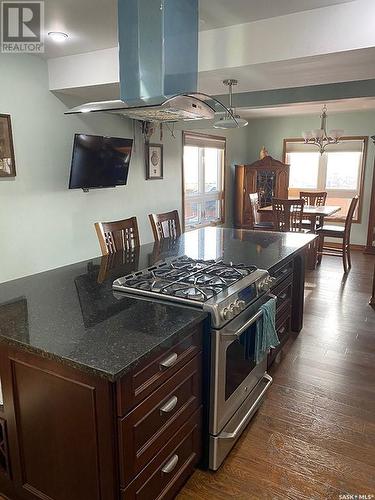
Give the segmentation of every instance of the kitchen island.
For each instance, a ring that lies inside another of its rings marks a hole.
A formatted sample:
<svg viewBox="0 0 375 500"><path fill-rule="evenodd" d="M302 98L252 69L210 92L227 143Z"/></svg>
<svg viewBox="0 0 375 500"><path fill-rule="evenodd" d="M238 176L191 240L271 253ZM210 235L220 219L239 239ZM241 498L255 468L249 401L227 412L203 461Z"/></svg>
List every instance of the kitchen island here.
<svg viewBox="0 0 375 500"><path fill-rule="evenodd" d="M281 318L284 345L290 330L301 331L303 319L304 250L314 237L306 235L256 232L228 229L208 228L187 233L177 240L147 245L129 252L93 259L0 285L0 373L3 403L0 408L0 492L14 500L51 498L56 500L156 498L160 494L169 499L178 491L202 457L202 417L206 404L202 389L207 363L204 341L208 320L203 310L135 298L113 292L111 286L116 278L150 267L162 259L185 255L206 260L215 259L258 266L267 270L275 277L275 289L279 290Z"/></svg>

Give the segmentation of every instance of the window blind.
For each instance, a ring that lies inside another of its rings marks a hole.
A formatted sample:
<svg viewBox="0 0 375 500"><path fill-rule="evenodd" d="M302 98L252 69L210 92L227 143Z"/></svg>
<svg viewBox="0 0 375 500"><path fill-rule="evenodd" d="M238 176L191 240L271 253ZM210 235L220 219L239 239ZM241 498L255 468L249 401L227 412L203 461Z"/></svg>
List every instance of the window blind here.
<svg viewBox="0 0 375 500"><path fill-rule="evenodd" d="M184 146L191 146L205 148L213 148L218 149L225 150L226 140L225 138L212 136L191 134L185 132L184 137Z"/></svg>

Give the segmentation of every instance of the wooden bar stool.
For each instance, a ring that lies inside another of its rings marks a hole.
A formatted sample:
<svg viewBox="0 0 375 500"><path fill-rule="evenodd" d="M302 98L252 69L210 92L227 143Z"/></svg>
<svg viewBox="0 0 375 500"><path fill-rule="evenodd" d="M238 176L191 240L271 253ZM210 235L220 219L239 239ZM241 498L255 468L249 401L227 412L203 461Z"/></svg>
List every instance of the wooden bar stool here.
<svg viewBox="0 0 375 500"><path fill-rule="evenodd" d="M138 226L136 216L128 219L110 222L100 222L94 223L102 253L104 255L112 254L120 250L130 250L140 246Z"/></svg>
<svg viewBox="0 0 375 500"><path fill-rule="evenodd" d="M157 214L150 214L149 217L155 241L160 241L167 238L176 239L181 235L181 230L179 217L177 209L167 213Z"/></svg>
<svg viewBox="0 0 375 500"><path fill-rule="evenodd" d="M355 196L352 200L349 208L344 227L341 226L325 225L317 230L317 234L319 234L318 263L320 265L323 255L328 255L342 257L344 270L346 274L351 267L350 240L350 236L353 217L358 203L358 196ZM342 244L341 248L337 248L330 246L324 246L324 237L335 238L342 239Z"/></svg>

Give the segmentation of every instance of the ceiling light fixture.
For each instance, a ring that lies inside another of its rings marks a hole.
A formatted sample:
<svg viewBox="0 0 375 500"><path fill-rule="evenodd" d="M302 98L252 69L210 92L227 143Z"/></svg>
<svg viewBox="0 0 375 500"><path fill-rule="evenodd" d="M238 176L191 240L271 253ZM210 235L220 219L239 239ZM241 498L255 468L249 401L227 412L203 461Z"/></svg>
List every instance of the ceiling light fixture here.
<svg viewBox="0 0 375 500"><path fill-rule="evenodd" d="M238 115L233 107L232 100L233 102L233 91L232 87L238 84L238 81L235 79L227 79L223 81L224 85L228 87L229 91L229 109L231 113L226 112L225 115L215 122L213 125L214 128L224 129L239 128L244 127L248 125L248 121L242 118ZM231 115L233 115L235 119L234 121L233 117Z"/></svg>
<svg viewBox="0 0 375 500"><path fill-rule="evenodd" d="M61 43L66 41L69 35L63 32L53 31L50 32L48 32L48 36L55 42L57 43Z"/></svg>
<svg viewBox="0 0 375 500"><path fill-rule="evenodd" d="M310 131L303 131L302 134L305 144L309 144L314 145L318 147L321 155L324 153L327 146L339 143L341 138L344 134L344 130L340 129L331 129L327 134L327 108L324 104L322 111L321 118L321 122L320 129L314 129Z"/></svg>

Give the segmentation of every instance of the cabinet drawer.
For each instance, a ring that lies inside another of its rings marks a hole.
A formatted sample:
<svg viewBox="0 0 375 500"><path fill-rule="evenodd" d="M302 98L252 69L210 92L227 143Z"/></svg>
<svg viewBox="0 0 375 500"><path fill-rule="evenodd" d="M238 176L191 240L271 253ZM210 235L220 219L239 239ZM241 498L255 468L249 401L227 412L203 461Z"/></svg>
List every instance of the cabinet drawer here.
<svg viewBox="0 0 375 500"><path fill-rule="evenodd" d="M287 340L290 333L291 317L291 310L290 305L283 314L276 318L276 329L280 342L279 346L275 349L271 349L268 358L267 362L268 368L272 365L279 351L280 351Z"/></svg>
<svg viewBox="0 0 375 500"><path fill-rule="evenodd" d="M280 344L283 344L288 336L290 332L290 310L287 310L281 317L277 319L276 324L276 329L280 342Z"/></svg>
<svg viewBox="0 0 375 500"><path fill-rule="evenodd" d="M292 275L289 275L287 278L272 290L272 293L277 296L277 305L276 303L277 314L279 314L287 308L287 306L291 304L292 298Z"/></svg>
<svg viewBox="0 0 375 500"><path fill-rule="evenodd" d="M203 328L203 324L197 326L183 338L169 346L161 347L156 354L150 357L127 374L117 383L117 412L118 416L122 417L133 407L141 401L181 368L187 362L201 351L202 346Z"/></svg>
<svg viewBox="0 0 375 500"><path fill-rule="evenodd" d="M289 275L293 273L293 259L286 264L270 271L271 276L275 277L277 281L275 282L275 286L276 286L280 283Z"/></svg>
<svg viewBox="0 0 375 500"><path fill-rule="evenodd" d="M202 416L200 407L179 429L141 473L126 489L121 490L121 500L138 500L173 499L187 479L193 473L195 465L199 462L201 455L201 426Z"/></svg>
<svg viewBox="0 0 375 500"><path fill-rule="evenodd" d="M202 358L200 353L188 363L171 378L149 396L125 417L119 421L119 440L121 483L123 486L129 483L133 478L156 454L166 441L170 439L187 419L201 404L201 368Z"/></svg>

